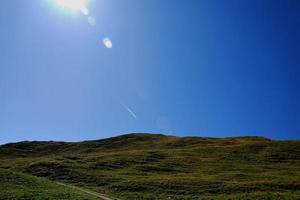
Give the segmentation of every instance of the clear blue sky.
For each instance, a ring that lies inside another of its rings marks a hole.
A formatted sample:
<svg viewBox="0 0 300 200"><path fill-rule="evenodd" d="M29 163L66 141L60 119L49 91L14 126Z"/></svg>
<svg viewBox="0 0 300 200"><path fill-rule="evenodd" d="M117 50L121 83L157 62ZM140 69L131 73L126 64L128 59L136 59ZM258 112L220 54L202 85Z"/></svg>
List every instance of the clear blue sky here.
<svg viewBox="0 0 300 200"><path fill-rule="evenodd" d="M255 135L278 139L300 139L300 2L296 0L132 0L90 0L88 6L90 13L97 21L96 26L91 26L83 14L63 10L47 0L2 0L0 11L0 143L13 142L23 140L61 140L72 141L95 139L133 132L146 132L196 136L221 137L248 135ZM113 49L106 49L102 43L103 37L110 37L113 42Z"/></svg>

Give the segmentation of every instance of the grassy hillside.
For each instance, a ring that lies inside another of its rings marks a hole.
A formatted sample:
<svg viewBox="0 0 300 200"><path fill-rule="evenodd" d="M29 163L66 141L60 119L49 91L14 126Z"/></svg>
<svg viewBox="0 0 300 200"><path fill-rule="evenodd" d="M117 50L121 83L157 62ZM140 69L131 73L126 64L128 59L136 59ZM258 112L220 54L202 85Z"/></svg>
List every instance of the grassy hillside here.
<svg viewBox="0 0 300 200"><path fill-rule="evenodd" d="M0 146L0 168L16 172L20 172L57 181L64 182L94 191L104 193L124 199L237 199L300 199L300 141L273 141L268 139L255 137L229 138L225 139L203 138L185 138L169 137L161 135L137 134L132 134L98 141L89 141L77 143L49 142L24 142Z"/></svg>
<svg viewBox="0 0 300 200"><path fill-rule="evenodd" d="M0 200L11 200L15 199L30 200L46 200L44 199L53 200L69 200L71 199L80 200L97 199L87 195L62 186L45 179L33 177L25 174L12 172L7 170L0 169Z"/></svg>

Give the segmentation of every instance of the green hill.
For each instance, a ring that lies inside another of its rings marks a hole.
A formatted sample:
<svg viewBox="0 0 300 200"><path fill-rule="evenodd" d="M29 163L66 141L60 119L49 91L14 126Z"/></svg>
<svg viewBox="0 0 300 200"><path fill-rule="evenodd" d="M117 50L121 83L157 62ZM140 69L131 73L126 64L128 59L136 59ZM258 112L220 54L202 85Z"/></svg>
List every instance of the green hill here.
<svg viewBox="0 0 300 200"><path fill-rule="evenodd" d="M300 141L275 141L264 138L254 137L228 138L224 139L191 137L181 138L161 135L141 134L132 134L96 141L88 141L76 143L56 142L22 142L0 146L0 168L5 169L1 170L0 183L6 177L5 173L22 173L22 176L40 177L47 178L42 180L58 181L123 199L133 200L138 199L246 199L300 199ZM30 187L28 194L37 192L42 194L43 184L42 182L40 188ZM1 193L0 199L23 199L18 196L11 198L10 193ZM12 176L12 182L5 188L14 188L14 184L22 186L24 182L15 182ZM44 195L58 195L61 193L47 190ZM69 199L77 199L81 197L73 197ZM64 199L64 193L62 197L56 199ZM28 185L25 181L23 185Z"/></svg>

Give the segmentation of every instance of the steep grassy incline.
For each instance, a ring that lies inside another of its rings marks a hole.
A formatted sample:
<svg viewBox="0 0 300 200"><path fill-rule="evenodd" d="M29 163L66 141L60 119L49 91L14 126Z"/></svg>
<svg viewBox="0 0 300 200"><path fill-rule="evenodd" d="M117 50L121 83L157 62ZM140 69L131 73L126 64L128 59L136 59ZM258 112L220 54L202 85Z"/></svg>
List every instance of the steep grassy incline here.
<svg viewBox="0 0 300 200"><path fill-rule="evenodd" d="M124 199L244 199L300 199L300 141L273 141L265 138L255 137L246 137L221 139L192 137L188 138L182 138L159 135L141 134L132 134L96 141L88 141L77 143L49 142L24 142L0 146L0 168L46 178L74 185L97 192L104 193Z"/></svg>

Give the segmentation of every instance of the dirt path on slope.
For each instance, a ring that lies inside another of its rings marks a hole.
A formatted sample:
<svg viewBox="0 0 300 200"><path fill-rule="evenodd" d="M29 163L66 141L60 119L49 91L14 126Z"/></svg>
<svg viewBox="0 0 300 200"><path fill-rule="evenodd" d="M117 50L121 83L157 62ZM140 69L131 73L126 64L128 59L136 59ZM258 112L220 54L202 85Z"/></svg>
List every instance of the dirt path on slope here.
<svg viewBox="0 0 300 200"><path fill-rule="evenodd" d="M80 191L87 194L91 195L95 197L97 197L103 200L115 200L117 199L112 199L108 197L103 194L94 192L84 189L74 186L69 185L62 183L57 182L58 185L64 186L75 190Z"/></svg>

